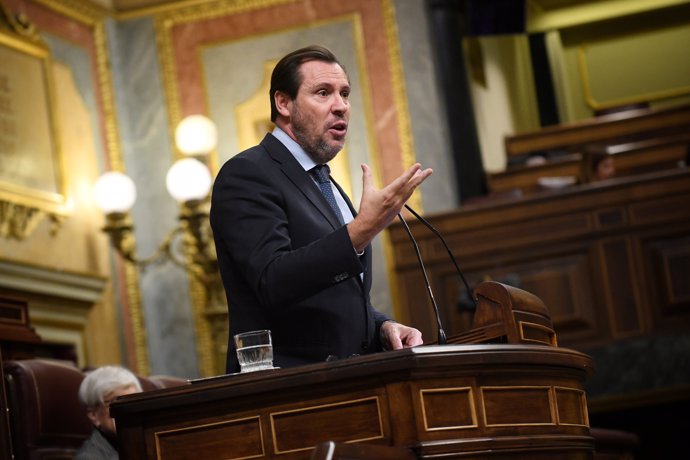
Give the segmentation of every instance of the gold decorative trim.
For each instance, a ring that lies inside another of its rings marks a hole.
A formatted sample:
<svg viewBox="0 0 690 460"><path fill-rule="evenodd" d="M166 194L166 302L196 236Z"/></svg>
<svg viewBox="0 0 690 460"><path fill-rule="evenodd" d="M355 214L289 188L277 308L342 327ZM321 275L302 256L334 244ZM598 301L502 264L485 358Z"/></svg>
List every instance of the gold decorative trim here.
<svg viewBox="0 0 690 460"><path fill-rule="evenodd" d="M127 11L115 11L114 14L116 20L121 21L138 18L146 16L152 16L169 13L176 10L194 7L211 2L209 0L176 0L157 5L144 7L140 7Z"/></svg>
<svg viewBox="0 0 690 460"><path fill-rule="evenodd" d="M52 10L81 23L92 29L96 61L97 76L102 103L103 117L105 128L105 135L106 151L112 170L124 171L124 166L114 101L114 94L109 64L105 25L106 10L97 7L91 3L78 0L36 0L36 2L43 5ZM130 313L129 318L131 324L133 345L136 362L129 365L134 371L143 375L148 375L150 371L148 355L146 330L139 287L139 276L135 266L122 260L124 267L124 282L126 289L126 299Z"/></svg>
<svg viewBox="0 0 690 460"><path fill-rule="evenodd" d="M409 111L401 54L399 45L397 25L394 6L392 0L382 0L382 7L384 19L384 28L388 45L387 49L390 64L393 95L396 112L397 128L400 141L401 154L405 168L410 166L416 162L414 151L411 124L409 117ZM421 192L419 187L409 200L410 206L422 214Z"/></svg>
<svg viewBox="0 0 690 460"><path fill-rule="evenodd" d="M163 78L164 93L168 108L170 145L174 145L174 128L182 120L179 96L179 90L175 76L176 70L171 31L176 25L218 18L243 12L303 1L304 0L227 0L207 3L191 7L178 7L155 15L155 26ZM405 165L409 166L416 161L414 153L404 77L402 67L402 61L398 44L398 34L394 8L392 0L381 0L385 34L388 46L387 51L391 67L391 82L394 102L396 109L397 127L401 148L401 156ZM353 17L354 36L359 69L364 81L368 81L365 63L361 62L360 56L364 56L365 49L361 21L358 13L348 15ZM363 99L367 115L373 120L369 85L364 85L365 92ZM410 200L415 209L422 210L418 189ZM373 158L377 160L375 136L372 131L369 135Z"/></svg>
<svg viewBox="0 0 690 460"><path fill-rule="evenodd" d="M168 126L170 145L175 145L174 138L174 132L175 128L182 118L179 96L179 89L177 84L174 51L172 44L172 30L175 26L187 23L213 19L235 14L278 5L297 2L301 0L226 0L208 3L203 3L196 6L181 8L155 15L155 27L161 64L164 93L168 109Z"/></svg>
<svg viewBox="0 0 690 460"><path fill-rule="evenodd" d="M504 386L484 386L480 387L480 392L482 403L482 415L484 424L487 428L502 427L533 426L545 426L556 425L556 418L555 397L553 393L553 387L549 386L513 385L508 385ZM487 390L505 391L518 390L540 390L544 391L547 399L548 400L551 422L539 422L529 423L525 422L521 423L488 423L487 412L486 414L485 391Z"/></svg>
<svg viewBox="0 0 690 460"><path fill-rule="evenodd" d="M189 273L188 278L190 285L190 292L196 332L196 339L197 355L199 360L198 367L203 377L217 375L224 373L225 363L216 363L215 357L218 355L214 351L216 346L220 346L222 344L214 344L210 322L206 315L207 305L209 300L206 289L202 281L192 273Z"/></svg>
<svg viewBox="0 0 690 460"><path fill-rule="evenodd" d="M144 375L150 375L150 370L147 343L147 336L140 292L139 283L139 274L136 265L128 262L122 259L122 265L124 269L124 280L126 288L126 293L129 312L129 318L132 329L132 336L134 343L134 352L135 362L131 366L138 373Z"/></svg>
<svg viewBox="0 0 690 460"><path fill-rule="evenodd" d="M39 209L24 206L0 200L0 237L5 238L14 238L18 240L24 240L30 235L47 214ZM57 229L54 225L50 232L52 236L56 233Z"/></svg>
<svg viewBox="0 0 690 460"><path fill-rule="evenodd" d="M20 15L16 17L12 14L9 11L1 1L0 4L0 32L4 29L25 39L38 44L43 48L43 43L34 25L28 21L24 15Z"/></svg>
<svg viewBox="0 0 690 460"><path fill-rule="evenodd" d="M175 25L212 19L215 19L229 15L285 4L302 2L304 0L216 0L202 2L198 5L194 5L184 8L178 8L167 13L159 15L169 18Z"/></svg>
<svg viewBox="0 0 690 460"><path fill-rule="evenodd" d="M519 328L520 332L520 338L522 342L531 342L539 344L545 344L556 347L557 345L557 340L556 335L554 330L541 324L524 321L518 321ZM545 332L550 339L548 342L536 339L529 338L525 336L525 325L528 328L541 330Z"/></svg>
<svg viewBox="0 0 690 460"><path fill-rule="evenodd" d="M45 217L49 217L51 221L50 235L55 235L63 219L72 212L71 205L65 194L64 187L65 170L58 118L56 111L56 100L52 69L53 65L50 49L42 39L34 24L23 14L15 16L0 1L0 46L29 58L38 60L39 68L40 89L45 92L46 115L45 126L50 140L48 153L56 172L54 179L55 192L33 187L24 184L0 181L0 237L25 240ZM10 94L12 89L6 89Z"/></svg>
<svg viewBox="0 0 690 460"><path fill-rule="evenodd" d="M685 96L690 94L690 86L670 89L639 94L634 96L606 101L598 101L592 93L586 54L588 45L584 43L577 48L578 66L580 78L586 103L591 110L599 110L633 104L654 101L662 100Z"/></svg>
<svg viewBox="0 0 690 460"><path fill-rule="evenodd" d="M361 442L385 438L382 422L381 408L378 396L373 396L352 400L318 405L297 409L288 410L270 413L270 417L271 433L275 455L311 450L315 447L313 446L288 450L279 450L276 433L275 420L277 416L288 414L312 412L326 408L340 406L348 406L364 402L373 401L376 405L380 435L354 439L344 441L348 443Z"/></svg>
<svg viewBox="0 0 690 460"><path fill-rule="evenodd" d="M564 426L575 426L590 427L586 395L584 391L579 389L559 386L553 386L554 394L554 405L556 409L556 424ZM580 408L581 413L586 424L568 423L561 423L559 407L557 403L557 395L559 391L575 393L579 396Z"/></svg>
<svg viewBox="0 0 690 460"><path fill-rule="evenodd" d="M405 82L401 53L399 45L398 31L393 0L381 0L384 22L384 32L386 37L387 49L391 72L391 82L394 102L396 109L397 129L400 141L401 155L403 163L403 168L409 167L416 162ZM403 304L399 299L400 291L395 266L395 255L389 232L385 231L380 234L380 240L386 264L386 269L392 306L394 315L402 321L408 321L408 318L403 318L400 311ZM421 194L419 187L408 200L410 206L418 212L423 214ZM370 101L372 97L367 92L365 100ZM368 109L368 113L373 113L372 109ZM378 154L373 157L378 159Z"/></svg>
<svg viewBox="0 0 690 460"><path fill-rule="evenodd" d="M273 124L270 120L270 105L266 103L266 95L269 94L270 82L272 71L277 63L273 58L263 63L263 73L258 85L250 97L243 101L236 104L234 108L236 130L238 138L238 145L240 150L245 150L259 143L263 137L265 133L271 130ZM201 71L203 75L202 83L205 100L208 101L208 92L206 84L206 80L205 66L202 65ZM199 61L202 62L203 53L209 46L202 46L199 52Z"/></svg>
<svg viewBox="0 0 690 460"><path fill-rule="evenodd" d="M168 134L170 145L172 146L176 145L174 141L174 128L181 120L181 110L178 95L179 93L176 76L176 69L171 31L175 24L174 19L164 16L156 16L154 19L154 25L159 53L159 61L161 67L164 95L167 104L168 120Z"/></svg>
<svg viewBox="0 0 690 460"><path fill-rule="evenodd" d="M238 419L226 420L202 424L188 426L181 428L163 430L154 432L156 454L156 458L160 460L161 458L161 449L160 442L162 436L169 434L197 430L201 428L213 427L236 424L249 421L256 420L259 428L259 436L261 443L262 454L258 455L254 455L246 457L238 457L233 460L243 460L255 458L261 458L265 457L264 439L261 421L261 417L258 415Z"/></svg>
<svg viewBox="0 0 690 460"><path fill-rule="evenodd" d="M424 422L424 427L425 431L440 431L460 429L478 428L477 415L474 399L473 389L470 385L465 387L450 387L446 388L424 389L419 389L419 396L422 413L422 418ZM473 424L469 425L446 426L435 428L429 428L429 425L426 411L426 407L424 403L424 393L450 393L452 392L464 392L468 394L468 399Z"/></svg>
<svg viewBox="0 0 690 460"><path fill-rule="evenodd" d="M92 2L86 2L82 0L33 0L34 2L42 5L58 13L76 20L81 23L91 27L98 22L103 20L107 13L107 10Z"/></svg>

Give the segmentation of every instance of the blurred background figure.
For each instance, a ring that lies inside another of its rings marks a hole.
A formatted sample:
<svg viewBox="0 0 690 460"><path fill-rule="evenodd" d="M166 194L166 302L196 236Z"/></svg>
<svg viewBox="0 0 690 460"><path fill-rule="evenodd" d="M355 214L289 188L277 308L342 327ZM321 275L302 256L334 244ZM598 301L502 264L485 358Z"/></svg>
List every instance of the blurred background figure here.
<svg viewBox="0 0 690 460"><path fill-rule="evenodd" d="M584 180L587 182L592 182L610 179L616 176L616 171L614 157L606 151L605 147L599 146L590 146L585 149L584 156L585 171L584 172Z"/></svg>
<svg viewBox="0 0 690 460"><path fill-rule="evenodd" d="M85 406L87 410L87 416L94 425L94 429L90 437L84 442L75 456L74 460L118 459L116 428L114 419L110 417L109 406L117 397L130 394L141 392L142 388L137 377L130 371L120 366L103 366L89 373L83 381L79 390L79 399Z"/></svg>

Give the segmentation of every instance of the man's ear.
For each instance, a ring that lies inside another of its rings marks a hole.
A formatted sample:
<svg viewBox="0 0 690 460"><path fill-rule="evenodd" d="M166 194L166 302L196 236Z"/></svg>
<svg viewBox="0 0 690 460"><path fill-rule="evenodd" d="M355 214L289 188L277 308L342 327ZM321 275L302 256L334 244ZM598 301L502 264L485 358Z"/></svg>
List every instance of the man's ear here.
<svg viewBox="0 0 690 460"><path fill-rule="evenodd" d="M280 91L276 91L274 94L274 101L277 109L281 116L287 117L290 115L290 111L292 100L288 95Z"/></svg>

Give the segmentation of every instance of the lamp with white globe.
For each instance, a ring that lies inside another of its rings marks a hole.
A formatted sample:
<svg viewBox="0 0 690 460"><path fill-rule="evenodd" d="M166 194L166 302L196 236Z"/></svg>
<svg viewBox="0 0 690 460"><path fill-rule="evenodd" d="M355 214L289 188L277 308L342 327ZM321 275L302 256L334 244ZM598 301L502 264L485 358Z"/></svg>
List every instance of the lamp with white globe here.
<svg viewBox="0 0 690 460"><path fill-rule="evenodd" d="M103 230L109 235L112 245L123 258L141 267L162 260L169 260L184 268L189 275L192 308L195 318L197 342L205 345L198 350L201 374L206 376L217 375L225 371L225 345L228 332L227 315L227 304L218 269L214 243L209 221L209 195L212 185L212 176L202 157L215 150L217 139L216 127L212 121L203 115L192 115L182 120L175 129L175 145L180 157L169 169L166 176L166 187L169 193L179 204L178 224L167 235L154 254L147 258L137 257L130 212L136 198L136 189L132 180L121 172L109 172L100 177L95 187L95 200L106 216L106 224Z"/></svg>
<svg viewBox="0 0 690 460"><path fill-rule="evenodd" d="M114 247L129 261L136 262L134 240L132 234L133 228L129 213L136 199L136 188L134 182L125 174L116 171L112 171L104 174L98 179L94 187L94 198L97 205L106 215L106 225L103 229L109 236Z"/></svg>
<svg viewBox="0 0 690 460"><path fill-rule="evenodd" d="M103 174L94 185L95 202L106 215L106 225L103 230L108 233L115 249L126 259L140 265L145 265L166 257L196 274L202 274L210 270L215 270L215 252L208 223L208 212L205 208L212 184L212 177L208 168L203 162L196 158L208 154L215 149L217 141L217 132L214 122L202 115L191 115L180 122L175 131L175 140L177 148L185 157L176 161L168 171L166 178L166 186L170 195L180 203L181 211L179 216L180 224L170 232L155 254L145 259L136 257L132 225L129 213L136 199L136 189L132 180L123 173L114 171ZM182 251L186 260L180 260L172 249L173 241L181 234L183 244Z"/></svg>
<svg viewBox="0 0 690 460"><path fill-rule="evenodd" d="M186 156L207 155L216 148L218 135L215 124L208 118L202 115L190 115L182 120L177 126L175 130L175 144L180 151Z"/></svg>

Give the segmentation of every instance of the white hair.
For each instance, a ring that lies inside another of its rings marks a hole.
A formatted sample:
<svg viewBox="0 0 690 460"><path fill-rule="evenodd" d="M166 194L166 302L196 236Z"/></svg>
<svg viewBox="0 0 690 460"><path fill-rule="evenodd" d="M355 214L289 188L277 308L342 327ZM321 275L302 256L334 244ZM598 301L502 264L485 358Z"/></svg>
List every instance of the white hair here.
<svg viewBox="0 0 690 460"><path fill-rule="evenodd" d="M130 371L122 367L109 365L101 367L93 371L89 372L82 382L79 389L79 398L84 405L88 408L95 408L104 403L104 395L122 389L133 386L140 392L143 390L137 377Z"/></svg>

